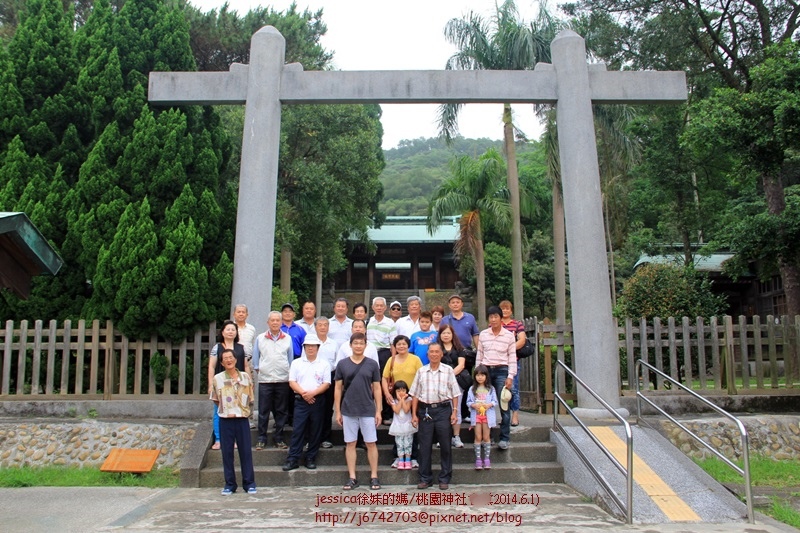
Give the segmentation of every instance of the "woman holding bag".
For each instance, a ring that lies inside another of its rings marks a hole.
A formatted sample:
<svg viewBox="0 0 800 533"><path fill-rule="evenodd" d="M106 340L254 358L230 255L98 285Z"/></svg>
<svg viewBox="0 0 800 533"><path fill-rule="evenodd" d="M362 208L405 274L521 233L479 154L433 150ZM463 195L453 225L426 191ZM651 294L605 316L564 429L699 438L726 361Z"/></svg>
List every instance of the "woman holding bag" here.
<svg viewBox="0 0 800 533"><path fill-rule="evenodd" d="M501 320L503 328L509 331L515 335L516 343L515 347L518 352L526 344L526 335L523 322L513 319L513 304L507 300L502 300L498 306L502 312L502 316ZM519 391L519 359L517 360L518 368L517 373L514 378L511 392L512 394L512 399L509 403L509 408L511 411L511 426L519 426L519 410L521 405Z"/></svg>
<svg viewBox="0 0 800 533"><path fill-rule="evenodd" d="M464 349L459 339L451 325L446 324L439 327L439 341L442 346L444 353L441 362L453 368L459 387L463 396L464 391L468 389L471 384L472 379L465 367L466 363ZM453 431L452 446L458 448L463 448L464 445L460 437L460 428L462 419L461 410L462 403L460 397L457 402L457 421L453 426Z"/></svg>
<svg viewBox="0 0 800 533"><path fill-rule="evenodd" d="M396 354L388 359L385 366L382 376L382 390L386 398L393 398L393 384L399 381L404 381L409 388L416 376L417 370L423 366L420 358L409 352L410 341L408 337L404 335L398 335L391 341ZM416 455L416 440L413 441L411 458L413 466L417 464ZM394 468L398 468L398 461L396 458L391 466ZM396 444L392 456L397 457Z"/></svg>

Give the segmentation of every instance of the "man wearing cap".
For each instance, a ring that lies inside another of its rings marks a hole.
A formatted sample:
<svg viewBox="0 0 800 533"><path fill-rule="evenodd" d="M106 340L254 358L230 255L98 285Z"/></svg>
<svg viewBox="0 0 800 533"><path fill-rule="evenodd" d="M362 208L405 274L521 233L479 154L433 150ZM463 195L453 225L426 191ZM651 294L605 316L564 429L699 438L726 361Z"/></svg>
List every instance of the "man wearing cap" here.
<svg viewBox="0 0 800 533"><path fill-rule="evenodd" d="M407 337L411 338L412 334L418 331L420 331L419 318L421 310L421 298L418 296L410 296L407 300L408 315L405 316L396 321L397 335L404 335Z"/></svg>
<svg viewBox="0 0 800 533"><path fill-rule="evenodd" d="M293 356L295 359L301 356L303 348L303 341L306 335L306 331L295 323L294 320L296 316L295 308L292 304L287 302L281 306L282 325L280 329L291 337L293 342Z"/></svg>
<svg viewBox="0 0 800 533"><path fill-rule="evenodd" d="M449 297L448 306L452 312L441 319L441 325L450 324L464 347L469 348L473 345L477 347L479 331L475 317L471 314L463 311L463 301L460 295L454 294Z"/></svg>
<svg viewBox="0 0 800 533"><path fill-rule="evenodd" d="M325 402L324 397L326 391L331 386L331 371L329 363L317 355L322 341L313 333L306 336L303 344L305 356L294 360L291 366L289 376L289 384L295 396L293 433L286 461L282 470L289 471L298 468L305 438L308 437L308 447L305 457L305 465L307 469L316 469L316 458L320 445L322 433Z"/></svg>
<svg viewBox="0 0 800 533"><path fill-rule="evenodd" d="M487 316L489 327L480 333L477 345L476 366L482 364L489 368L491 382L496 391L503 391L499 394L501 415L499 449L504 450L509 448L511 412L508 408L508 402L503 402L502 397L507 397L506 390L511 391L513 379L517 372L516 341L514 334L504 328L502 322L502 312L499 307L493 306L488 309Z"/></svg>
<svg viewBox="0 0 800 533"><path fill-rule="evenodd" d="M426 489L432 486L432 447L435 439L440 447L441 470L438 478L440 491L448 489L452 474L451 439L451 428L457 419L456 403L461 395L461 390L458 385L452 367L441 363L444 348L437 342L433 342L428 347L429 364L418 369L408 394L412 397L412 425L418 428L419 454L419 480L418 489Z"/></svg>
<svg viewBox="0 0 800 533"><path fill-rule="evenodd" d="M393 301L390 305L389 313L389 317L396 323L402 316L402 304L398 301Z"/></svg>

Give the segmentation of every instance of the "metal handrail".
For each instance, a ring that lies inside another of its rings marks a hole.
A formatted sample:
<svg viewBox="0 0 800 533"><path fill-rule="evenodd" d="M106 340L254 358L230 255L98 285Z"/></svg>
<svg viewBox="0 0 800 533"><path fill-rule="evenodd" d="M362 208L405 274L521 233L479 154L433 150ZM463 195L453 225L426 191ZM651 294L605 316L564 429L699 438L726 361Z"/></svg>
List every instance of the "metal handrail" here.
<svg viewBox="0 0 800 533"><path fill-rule="evenodd" d="M738 473L744 477L745 493L748 518L749 523L755 523L753 509L749 459L749 449L747 429L739 419L692 390L673 378L649 364L640 359L635 362L635 373L637 404L637 418L639 422L643 421L641 413L641 401L643 400L683 430ZM739 430L741 438L743 461L743 469L739 467L676 419L659 407L643 394L640 388L642 379L637 379L637 375L643 377L641 367L647 368L700 401L718 413L734 422Z"/></svg>
<svg viewBox="0 0 800 533"><path fill-rule="evenodd" d="M562 361L558 360L555 367L554 386L554 426L562 435L594 477L618 507L625 514L628 525L632 523L633 499L633 437L630 425L617 411L596 393L567 366ZM559 365L572 376L575 381L579 384L621 423L626 431L627 468L622 465L578 417L573 410L561 396L559 391L558 370ZM611 462L626 478L626 505L622 502L602 475L589 460L569 435L558 420L559 404L563 406L576 422Z"/></svg>

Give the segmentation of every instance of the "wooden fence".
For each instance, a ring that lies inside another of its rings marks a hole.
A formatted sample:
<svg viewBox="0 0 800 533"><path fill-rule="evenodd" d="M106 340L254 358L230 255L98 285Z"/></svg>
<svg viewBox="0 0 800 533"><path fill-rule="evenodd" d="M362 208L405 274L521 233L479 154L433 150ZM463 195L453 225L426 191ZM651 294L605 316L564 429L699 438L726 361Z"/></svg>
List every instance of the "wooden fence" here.
<svg viewBox="0 0 800 533"><path fill-rule="evenodd" d="M669 318L665 321L655 317L652 321L627 319L617 326L620 361L620 384L623 394L635 390L634 363L640 357L693 389L708 394L800 394L800 365L798 361L800 330L800 317L769 317L762 323L760 316L735 318L726 315L721 320L715 317L709 319ZM562 360L575 371L575 360L572 356L573 341L571 324L558 326L546 320L527 319L525 323L528 336L537 335L538 361L525 360L520 368L520 389L528 393L528 402L522 401L526 407L537 407L543 404L548 412L552 408L554 360ZM645 373L641 388L657 391L669 391L663 379ZM567 389L574 393L565 395L566 399L577 399L567 378Z"/></svg>
<svg viewBox="0 0 800 533"><path fill-rule="evenodd" d="M80 320L75 324L37 321L33 323L8 321L0 333L0 348L2 352L2 373L0 377L0 400L101 398L108 399L139 399L171 397L206 399L208 351L216 335L216 324L184 341L172 342L154 337L148 340L130 340L115 329L110 321L103 323ZM720 319L673 319L648 321L627 319L617 326L620 355L620 382L623 393L636 389L632 379L634 360L641 358L697 390L731 394L799 393L798 340L800 336L800 317L769 317L762 323L758 317L726 317ZM529 337L537 339L537 354L520 362L520 386L523 407L534 408L552 401L552 382L554 359L561 360L575 369L571 324L559 326L534 318L524 321ZM647 377L643 380L651 390L666 390L664 382Z"/></svg>
<svg viewBox="0 0 800 533"><path fill-rule="evenodd" d="M146 341L129 339L114 328L110 321L103 323L80 320L75 324L68 320L60 326L53 320L46 325L41 321L35 321L32 328L27 321L22 321L16 329L12 321L7 321L5 329L0 330L0 345L2 349L2 378L0 382L0 399L63 399L67 398L143 399L167 396L178 396L190 399L203 399L207 397L207 365L209 348L216 335L216 323L210 323L208 331L199 331L190 339L175 343L154 336Z"/></svg>

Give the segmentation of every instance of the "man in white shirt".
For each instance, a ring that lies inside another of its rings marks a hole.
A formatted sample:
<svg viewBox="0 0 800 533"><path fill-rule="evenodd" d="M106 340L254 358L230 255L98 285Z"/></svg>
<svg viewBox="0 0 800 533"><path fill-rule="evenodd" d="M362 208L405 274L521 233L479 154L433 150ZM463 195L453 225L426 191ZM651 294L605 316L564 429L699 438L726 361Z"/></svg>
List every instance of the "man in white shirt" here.
<svg viewBox="0 0 800 533"><path fill-rule="evenodd" d="M306 301L303 305L301 311L302 315L300 319L295 321L296 324L302 328L307 334L311 333L315 333L316 306L314 302Z"/></svg>
<svg viewBox="0 0 800 533"><path fill-rule="evenodd" d="M303 451L304 442L308 437L308 446L305 457L305 465L307 469L316 469L316 457L320 446L322 430L322 420L324 408L324 394L331 384L331 371L328 362L318 357L318 352L321 342L313 332L305 337L303 346L305 355L293 361L289 372L289 384L295 395L293 434L286 461L282 471L289 471L298 468L300 457Z"/></svg>
<svg viewBox="0 0 800 533"><path fill-rule="evenodd" d="M397 335L404 335L409 338L410 338L412 334L420 330L419 321L419 317L421 310L421 298L418 296L410 296L407 300L408 315L396 321Z"/></svg>
<svg viewBox="0 0 800 533"><path fill-rule="evenodd" d="M318 317L315 323L316 336L321 341L317 357L328 361L331 368L331 378L333 381L333 374L335 370L337 351L337 343L328 336L329 324L328 318L324 317ZM331 387L325 391L324 400L325 404L322 423L321 447L327 449L333 446L331 441L334 393L334 387Z"/></svg>
<svg viewBox="0 0 800 533"><path fill-rule="evenodd" d="M336 365L342 360L352 356L352 348L348 339L348 343L341 345L337 352ZM363 355L366 357L373 360L380 365L379 357L376 347L368 341ZM352 328L351 335L357 333L363 333L366 337L366 325L364 321L360 319L352 319Z"/></svg>
<svg viewBox="0 0 800 533"><path fill-rule="evenodd" d="M237 304L234 309L233 317L238 329L239 337L239 343L243 345L247 360L252 360L253 344L256 334L256 328L251 324L247 323L247 319L249 315L247 306L243 304Z"/></svg>
<svg viewBox="0 0 800 533"><path fill-rule="evenodd" d="M343 298L338 298L334 303L334 316L330 318L329 329L328 335L337 343L337 348L345 344L349 344L349 340L351 335L352 325L353 320L346 316L347 314L349 305L347 299Z"/></svg>
<svg viewBox="0 0 800 533"><path fill-rule="evenodd" d="M247 361L252 361L253 345L256 334L256 328L251 324L247 323L249 312L247 306L243 304L238 304L234 307L233 318L238 330L239 338L239 343L243 345ZM256 429L258 413L258 404L256 400L250 416L250 429ZM254 382L256 381L255 374L251 376Z"/></svg>

